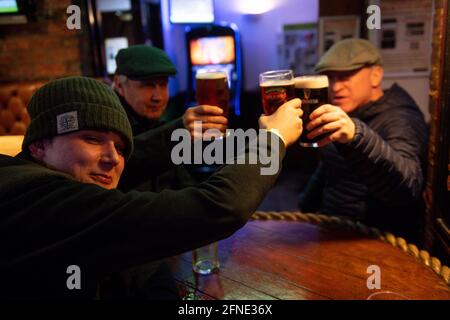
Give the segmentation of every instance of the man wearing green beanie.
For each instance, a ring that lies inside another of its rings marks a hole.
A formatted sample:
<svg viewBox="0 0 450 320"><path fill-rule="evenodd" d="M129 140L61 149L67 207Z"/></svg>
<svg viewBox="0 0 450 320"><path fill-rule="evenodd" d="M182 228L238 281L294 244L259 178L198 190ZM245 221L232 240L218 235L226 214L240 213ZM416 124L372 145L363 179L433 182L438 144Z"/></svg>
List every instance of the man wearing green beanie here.
<svg viewBox="0 0 450 320"><path fill-rule="evenodd" d="M22 152L15 157L0 155L0 253L0 299L63 299L132 298L128 293L129 286L109 288L109 279L117 273L148 262L179 254L227 237L244 225L275 181L277 175L261 175L262 163L252 164L231 164L224 166L199 186L176 191L168 190L161 193L131 191L124 192L116 188L126 163L134 157L133 146L141 143L152 146L146 157L142 157L143 164L128 173L132 177L144 176L152 172L156 174L172 164L164 159L170 159L170 133L155 130L152 137L147 135L145 141L132 138L130 125L117 97L110 88L93 79L82 77L70 77L49 82L36 92L29 103L31 122L23 143ZM257 140L259 148L265 148L264 152L276 155L280 164L287 147L297 140L302 130L300 100L294 99L283 105L273 115L260 117L260 126L268 136ZM252 148L247 148L239 157L246 159L253 157Z"/></svg>
<svg viewBox="0 0 450 320"><path fill-rule="evenodd" d="M132 131L126 115L119 101L105 85L93 79L78 77L52 81L35 93L27 107L32 120L24 137L22 149L25 155L31 156L39 162L44 162L50 168L63 168L63 171L73 176L79 181L97 184L107 189L112 189L118 186L119 179L124 166L124 160L129 158L133 150L133 140ZM99 147L94 154L85 153L79 164L69 155L73 152L84 152L82 141ZM95 168L95 157L100 157L99 151L108 151L108 160L105 155L105 164ZM60 154L57 145L65 149ZM107 160L112 161L108 166Z"/></svg>
<svg viewBox="0 0 450 320"><path fill-rule="evenodd" d="M422 113L408 93L396 84L384 92L381 87L383 76L382 60L379 50L369 41L362 39L347 39L336 43L322 56L316 66L316 72L329 76L329 103L320 107L311 114L309 124L305 127L310 138L325 135L319 143L321 160L319 165L301 197L300 204L301 210L306 212L317 211L327 214L345 216L406 238L411 241L420 241L421 223L423 216L420 204L420 196L424 182L423 171L426 155L427 130Z"/></svg>

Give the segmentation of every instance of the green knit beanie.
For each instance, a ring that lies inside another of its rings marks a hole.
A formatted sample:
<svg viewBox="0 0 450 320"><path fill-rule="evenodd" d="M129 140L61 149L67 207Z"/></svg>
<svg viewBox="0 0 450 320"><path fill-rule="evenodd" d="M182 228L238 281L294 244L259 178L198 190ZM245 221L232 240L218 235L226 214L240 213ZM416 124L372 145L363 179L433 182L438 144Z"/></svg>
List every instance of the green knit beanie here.
<svg viewBox="0 0 450 320"><path fill-rule="evenodd" d="M111 88L97 80L85 77L69 77L52 81L37 90L29 102L28 109L31 118L31 122L26 132L21 150L27 153L30 144L41 139L85 129L102 130L111 130L121 135L126 145L124 157L128 159L133 149L133 143L132 130L126 114L117 96Z"/></svg>

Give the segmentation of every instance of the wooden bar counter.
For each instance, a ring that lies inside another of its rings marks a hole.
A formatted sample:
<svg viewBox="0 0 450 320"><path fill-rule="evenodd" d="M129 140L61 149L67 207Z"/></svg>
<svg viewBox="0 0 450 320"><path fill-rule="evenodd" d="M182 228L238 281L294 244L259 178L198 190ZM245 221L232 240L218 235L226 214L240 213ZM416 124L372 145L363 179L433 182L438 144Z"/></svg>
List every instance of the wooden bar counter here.
<svg viewBox="0 0 450 320"><path fill-rule="evenodd" d="M171 266L184 299L263 299L317 300L340 299L351 299L364 300L369 298L378 299L429 299L450 300L449 269L441 265L437 259L429 257L426 252L420 251L413 245L406 244L403 239L344 220L311 214L291 213L257 213L252 220L232 236L219 242L220 271L214 275L202 276L194 274L191 267L191 252L170 259ZM373 284L374 268L378 267L380 276L380 289L367 287Z"/></svg>

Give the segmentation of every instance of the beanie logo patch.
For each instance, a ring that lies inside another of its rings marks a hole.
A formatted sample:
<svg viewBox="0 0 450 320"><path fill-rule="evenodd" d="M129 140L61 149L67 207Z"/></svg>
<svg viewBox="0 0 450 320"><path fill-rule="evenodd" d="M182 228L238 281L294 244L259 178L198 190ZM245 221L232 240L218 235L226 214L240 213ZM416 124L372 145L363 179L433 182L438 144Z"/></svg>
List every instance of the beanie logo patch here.
<svg viewBox="0 0 450 320"><path fill-rule="evenodd" d="M57 116L57 133L60 134L78 130L79 128L77 111L71 111L73 112L69 112L61 114Z"/></svg>

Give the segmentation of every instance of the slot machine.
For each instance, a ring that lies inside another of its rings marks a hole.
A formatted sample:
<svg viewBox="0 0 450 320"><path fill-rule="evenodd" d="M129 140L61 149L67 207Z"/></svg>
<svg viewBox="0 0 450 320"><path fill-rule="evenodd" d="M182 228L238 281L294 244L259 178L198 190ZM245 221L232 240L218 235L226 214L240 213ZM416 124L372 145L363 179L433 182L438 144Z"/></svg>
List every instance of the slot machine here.
<svg viewBox="0 0 450 320"><path fill-rule="evenodd" d="M240 116L240 98L242 78L242 64L239 33L236 25L225 23L209 25L198 27L186 27L186 40L188 55L188 101L190 105L195 105L195 76L198 71L204 69L213 69L223 71L227 74L230 93L230 113L236 116Z"/></svg>

